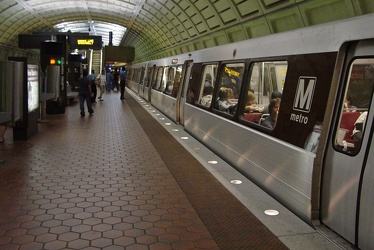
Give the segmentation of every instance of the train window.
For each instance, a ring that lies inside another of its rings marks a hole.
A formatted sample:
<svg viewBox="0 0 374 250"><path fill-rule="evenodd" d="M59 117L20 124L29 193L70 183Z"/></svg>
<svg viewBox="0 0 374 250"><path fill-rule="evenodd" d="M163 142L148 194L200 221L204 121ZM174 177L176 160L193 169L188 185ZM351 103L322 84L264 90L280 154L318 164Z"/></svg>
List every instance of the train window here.
<svg viewBox="0 0 374 250"><path fill-rule="evenodd" d="M229 63L225 64L222 64L220 72L218 87L214 90L218 92L218 97L214 102L214 109L224 112L233 116L236 112L238 100L243 75L244 67L244 63Z"/></svg>
<svg viewBox="0 0 374 250"><path fill-rule="evenodd" d="M134 69L134 77L133 78L134 82L139 83L139 79L138 74L139 76L139 70L141 69Z"/></svg>
<svg viewBox="0 0 374 250"><path fill-rule="evenodd" d="M182 70L182 65L177 65L179 66L169 67L169 68L167 76L166 84L165 86L164 93L171 96L176 97L177 95L180 83Z"/></svg>
<svg viewBox="0 0 374 250"><path fill-rule="evenodd" d="M141 69L140 82L143 86L144 82L143 80L144 80L145 69L143 66Z"/></svg>
<svg viewBox="0 0 374 250"><path fill-rule="evenodd" d="M163 75L161 85L159 89L161 92L165 92L166 88L166 84L168 80L169 71L169 67L164 67Z"/></svg>
<svg viewBox="0 0 374 250"><path fill-rule="evenodd" d="M128 80L132 80L133 70L132 68L128 70L127 78Z"/></svg>
<svg viewBox="0 0 374 250"><path fill-rule="evenodd" d="M155 71L154 79L152 88L158 90L160 90L162 81L163 74L164 68L162 67L158 67Z"/></svg>
<svg viewBox="0 0 374 250"><path fill-rule="evenodd" d="M207 65L203 65L202 72L202 77L201 77L199 97L197 100L197 104L201 105L208 108L211 106L211 102L214 90L216 74L218 65L216 64L205 64Z"/></svg>
<svg viewBox="0 0 374 250"><path fill-rule="evenodd" d="M153 69L152 74L151 88L154 89L155 89L157 78L157 72L158 68L154 67L151 69Z"/></svg>
<svg viewBox="0 0 374 250"><path fill-rule="evenodd" d="M241 112L241 117L245 120L254 123L262 125L270 129L274 128L276 122L276 118L280 105L281 98L288 66L287 61L268 61L266 62L256 62L251 65L251 69L245 90L246 95L244 95L245 100Z"/></svg>
<svg viewBox="0 0 374 250"><path fill-rule="evenodd" d="M150 82L151 78L152 67L150 67L147 69L147 73L146 73L144 81L145 81L144 85L147 87L149 87Z"/></svg>
<svg viewBox="0 0 374 250"><path fill-rule="evenodd" d="M367 114L368 114L373 94L374 76L374 59L356 59L351 64L347 82L347 85L344 96L344 101L341 107L341 112L339 125L335 137L335 147L339 150L353 155L358 153L361 147L362 139L364 134Z"/></svg>
<svg viewBox="0 0 374 250"><path fill-rule="evenodd" d="M171 95L173 88L172 80L173 80L175 73L175 67L170 67L167 69L165 85L163 92L168 95Z"/></svg>
<svg viewBox="0 0 374 250"><path fill-rule="evenodd" d="M201 73L202 65L201 63L193 63L191 69L190 75L188 81L188 87L186 97L186 102L190 104L192 104L196 103L196 99L198 98L198 93L200 77Z"/></svg>
<svg viewBox="0 0 374 250"><path fill-rule="evenodd" d="M182 71L182 65L180 65L176 67L176 69L173 81L173 87L172 91L171 96L176 97L177 97L177 96L179 89L181 81Z"/></svg>

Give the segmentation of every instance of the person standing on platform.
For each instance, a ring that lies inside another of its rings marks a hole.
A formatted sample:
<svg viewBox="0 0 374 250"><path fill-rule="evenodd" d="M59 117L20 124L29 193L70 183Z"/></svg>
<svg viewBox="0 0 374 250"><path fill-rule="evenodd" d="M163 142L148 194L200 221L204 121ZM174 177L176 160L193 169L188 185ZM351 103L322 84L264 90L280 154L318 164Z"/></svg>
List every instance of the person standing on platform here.
<svg viewBox="0 0 374 250"><path fill-rule="evenodd" d="M79 79L79 87L80 87L79 91L80 109L80 113L82 117L85 116L85 111L84 102L86 102L88 111L90 115L93 115L94 111L92 108L91 101L91 97L92 93L91 88L91 84L87 76L87 72L83 72L83 77Z"/></svg>
<svg viewBox="0 0 374 250"><path fill-rule="evenodd" d="M97 84L99 85L100 93L99 97L97 98L101 101L103 101L102 96L105 91L107 80L106 82L106 78L105 69L102 69L101 74L99 74L96 78Z"/></svg>
<svg viewBox="0 0 374 250"><path fill-rule="evenodd" d="M88 77L89 81L90 81L92 94L91 101L91 103L96 103L97 91L95 79L95 73L93 69L91 73Z"/></svg>
<svg viewBox="0 0 374 250"><path fill-rule="evenodd" d="M112 90L114 91L118 91L118 86L119 74L117 69L114 69L114 71L112 81Z"/></svg>
<svg viewBox="0 0 374 250"><path fill-rule="evenodd" d="M120 75L120 94L121 92L120 98L121 100L125 99L124 95L126 83L127 71L125 67L124 66L121 68Z"/></svg>
<svg viewBox="0 0 374 250"><path fill-rule="evenodd" d="M111 91L112 87L112 80L113 76L111 70L110 72L109 68L106 74L106 89L107 91Z"/></svg>

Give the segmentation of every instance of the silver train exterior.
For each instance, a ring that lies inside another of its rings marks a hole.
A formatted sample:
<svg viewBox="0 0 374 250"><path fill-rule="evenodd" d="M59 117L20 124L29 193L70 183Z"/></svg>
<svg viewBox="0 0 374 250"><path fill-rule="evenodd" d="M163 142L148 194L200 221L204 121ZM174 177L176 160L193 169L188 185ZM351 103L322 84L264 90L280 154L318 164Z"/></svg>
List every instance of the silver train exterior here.
<svg viewBox="0 0 374 250"><path fill-rule="evenodd" d="M370 214L374 204L374 186L373 119L374 109L372 100L374 79L374 14L267 36L142 63L129 66L128 87L149 102L175 122L182 124L187 131L255 183L312 226L321 222L361 249L374 249L374 217ZM275 126L270 129L264 127L266 116L264 111L272 101L271 92L281 92L280 104ZM351 141L356 119L364 113L368 116L361 130L362 141ZM219 108L217 101L228 88L232 98L225 103L234 107L231 111ZM247 112L247 97L250 91L256 96L256 112ZM205 86L213 86L213 93L210 97L210 103L203 103ZM355 106L347 107L345 99L351 99Z"/></svg>

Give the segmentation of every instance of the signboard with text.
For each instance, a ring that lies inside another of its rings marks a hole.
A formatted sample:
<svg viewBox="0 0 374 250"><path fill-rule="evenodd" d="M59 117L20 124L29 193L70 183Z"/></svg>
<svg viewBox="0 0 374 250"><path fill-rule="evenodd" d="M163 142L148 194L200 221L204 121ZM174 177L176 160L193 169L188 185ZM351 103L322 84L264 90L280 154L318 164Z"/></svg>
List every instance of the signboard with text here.
<svg viewBox="0 0 374 250"><path fill-rule="evenodd" d="M100 50L102 47L102 37L100 36L78 36L70 35L69 38L69 44L71 49L89 49Z"/></svg>

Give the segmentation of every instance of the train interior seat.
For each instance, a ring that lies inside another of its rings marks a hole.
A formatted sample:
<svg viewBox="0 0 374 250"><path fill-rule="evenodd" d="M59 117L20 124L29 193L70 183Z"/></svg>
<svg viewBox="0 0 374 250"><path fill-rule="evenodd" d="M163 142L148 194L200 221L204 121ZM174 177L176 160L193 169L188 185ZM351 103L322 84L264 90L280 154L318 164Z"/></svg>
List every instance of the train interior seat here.
<svg viewBox="0 0 374 250"><path fill-rule="evenodd" d="M262 113L244 113L243 118L245 120L256 123L260 123L260 118L261 120Z"/></svg>
<svg viewBox="0 0 374 250"><path fill-rule="evenodd" d="M343 112L342 115L340 126L337 136L336 141L337 139L337 144L343 147L345 151L349 148L354 148L354 142L351 137L354 129L354 125L361 113L359 112Z"/></svg>

